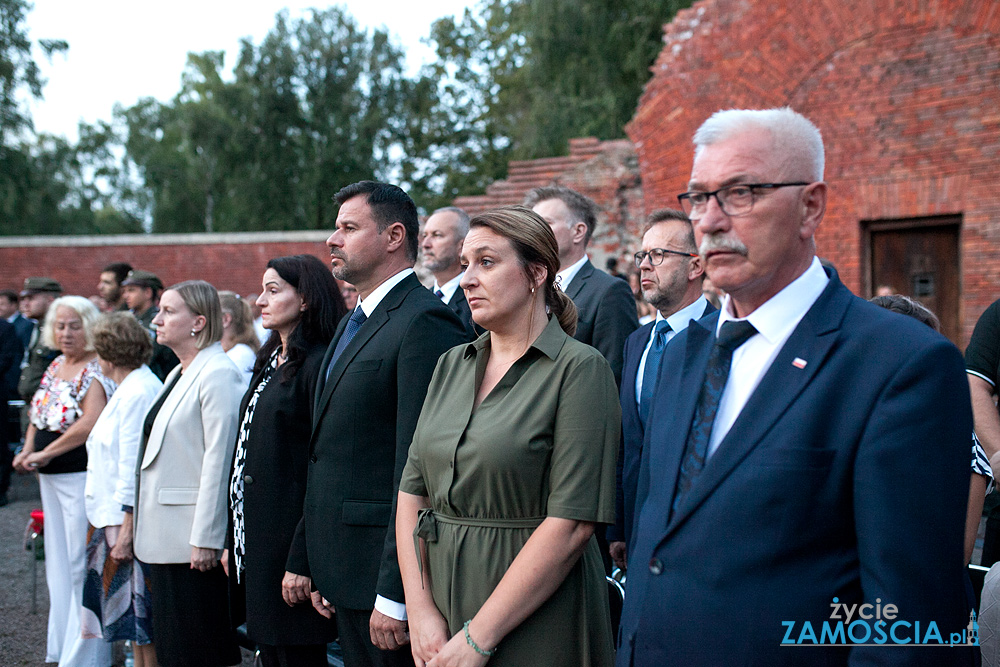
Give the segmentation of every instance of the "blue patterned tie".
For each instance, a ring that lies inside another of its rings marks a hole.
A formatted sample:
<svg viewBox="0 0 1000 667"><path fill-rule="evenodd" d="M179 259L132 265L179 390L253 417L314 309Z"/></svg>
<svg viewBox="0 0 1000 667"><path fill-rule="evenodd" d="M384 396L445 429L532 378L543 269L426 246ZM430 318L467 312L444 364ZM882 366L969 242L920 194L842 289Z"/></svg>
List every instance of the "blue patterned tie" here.
<svg viewBox="0 0 1000 667"><path fill-rule="evenodd" d="M328 380L334 365L343 351L355 336L367 318L359 304L353 312L345 329L337 345L329 363L326 375Z"/></svg>
<svg viewBox="0 0 1000 667"><path fill-rule="evenodd" d="M667 342L667 335L672 329L666 320L661 320L655 324L655 332L652 344L647 354L644 368L639 405L639 413L641 424L645 427L648 417L661 359Z"/></svg>
<svg viewBox="0 0 1000 667"><path fill-rule="evenodd" d="M754 326L747 321L728 321L722 324L720 331L707 363L704 383L700 391L683 457L672 507L671 515L675 512L680 502L690 489L695 479L701 472L705 464L712 431L720 400L726 385L730 371L733 352L757 332Z"/></svg>

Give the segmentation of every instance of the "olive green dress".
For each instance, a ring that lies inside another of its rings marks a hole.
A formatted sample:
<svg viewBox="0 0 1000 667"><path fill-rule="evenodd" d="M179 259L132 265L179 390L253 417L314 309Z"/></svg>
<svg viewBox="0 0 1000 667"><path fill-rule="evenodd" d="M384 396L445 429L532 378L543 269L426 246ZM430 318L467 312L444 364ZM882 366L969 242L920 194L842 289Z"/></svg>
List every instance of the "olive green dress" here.
<svg viewBox="0 0 1000 667"><path fill-rule="evenodd" d="M422 566L429 573L434 601L455 635L489 597L537 525L547 516L606 524L614 519L615 464L620 430L620 408L612 370L598 351L567 336L553 318L523 357L517 361L475 411L472 406L489 357L490 333L485 334L473 343L451 349L439 360L418 422L400 486L403 492L430 498L431 510L422 511L415 534L427 541L428 559ZM596 539L592 537L583 555L551 598L502 640L490 666L602 667L614 664L606 581ZM401 537L399 548L407 548Z"/></svg>

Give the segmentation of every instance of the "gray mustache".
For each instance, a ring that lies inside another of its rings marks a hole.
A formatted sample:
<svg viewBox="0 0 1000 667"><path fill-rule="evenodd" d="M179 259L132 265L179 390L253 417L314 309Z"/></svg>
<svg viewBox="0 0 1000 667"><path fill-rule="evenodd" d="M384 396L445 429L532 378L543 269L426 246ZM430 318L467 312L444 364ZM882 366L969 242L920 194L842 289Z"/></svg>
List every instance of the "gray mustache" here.
<svg viewBox="0 0 1000 667"><path fill-rule="evenodd" d="M704 236L699 247L699 253L703 256L712 251L725 251L734 252L746 256L748 253L748 248L737 238L719 233Z"/></svg>

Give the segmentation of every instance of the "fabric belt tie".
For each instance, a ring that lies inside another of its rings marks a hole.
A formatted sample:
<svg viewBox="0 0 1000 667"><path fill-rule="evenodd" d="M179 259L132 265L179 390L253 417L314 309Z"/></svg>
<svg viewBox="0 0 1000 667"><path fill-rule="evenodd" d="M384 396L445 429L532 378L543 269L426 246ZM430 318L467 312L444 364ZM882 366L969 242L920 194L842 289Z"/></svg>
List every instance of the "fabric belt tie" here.
<svg viewBox="0 0 1000 667"><path fill-rule="evenodd" d="M418 511L417 523L413 533L413 541L418 563L418 570L421 576L421 583L423 588L423 579L424 565L419 540L423 539L426 543L436 543L438 539L438 523L471 527L487 527L505 529L537 528L547 517L530 517L513 519L493 518L458 517L435 512L432 508L424 508Z"/></svg>

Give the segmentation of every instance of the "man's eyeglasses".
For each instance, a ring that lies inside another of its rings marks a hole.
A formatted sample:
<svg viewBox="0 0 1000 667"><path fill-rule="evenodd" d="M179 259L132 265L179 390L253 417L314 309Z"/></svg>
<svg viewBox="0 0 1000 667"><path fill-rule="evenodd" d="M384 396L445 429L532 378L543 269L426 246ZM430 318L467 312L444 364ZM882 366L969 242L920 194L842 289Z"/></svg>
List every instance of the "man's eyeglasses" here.
<svg viewBox="0 0 1000 667"><path fill-rule="evenodd" d="M648 257L651 265L656 266L661 265L666 254L672 254L687 257L697 257L697 253L690 253L661 248L653 248L648 251L641 251L634 254L634 259L636 267L640 267L643 261Z"/></svg>
<svg viewBox="0 0 1000 667"><path fill-rule="evenodd" d="M679 195L678 199L684 211L690 219L695 220L703 216L707 207L710 198L714 196L723 213L730 216L738 216L750 213L757 198L757 190L773 190L778 188L809 185L809 182L790 182L786 183L743 183L731 185L711 192L690 191Z"/></svg>

